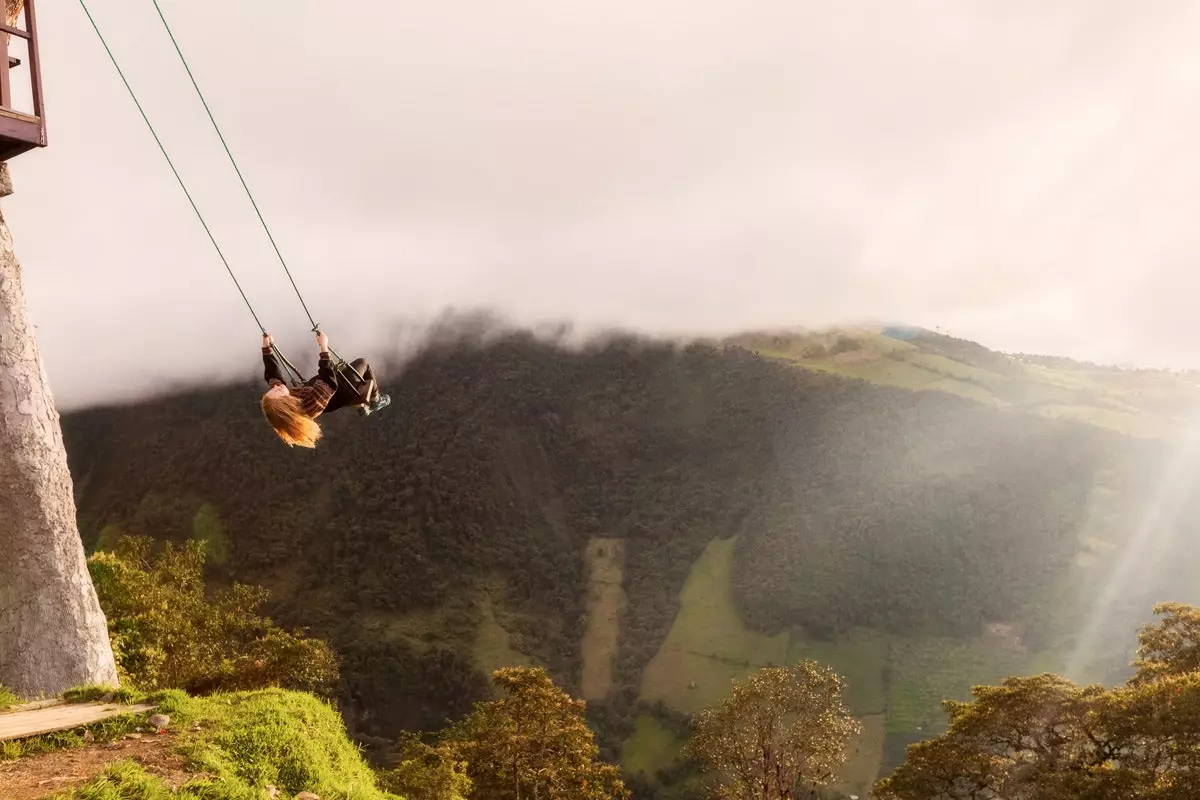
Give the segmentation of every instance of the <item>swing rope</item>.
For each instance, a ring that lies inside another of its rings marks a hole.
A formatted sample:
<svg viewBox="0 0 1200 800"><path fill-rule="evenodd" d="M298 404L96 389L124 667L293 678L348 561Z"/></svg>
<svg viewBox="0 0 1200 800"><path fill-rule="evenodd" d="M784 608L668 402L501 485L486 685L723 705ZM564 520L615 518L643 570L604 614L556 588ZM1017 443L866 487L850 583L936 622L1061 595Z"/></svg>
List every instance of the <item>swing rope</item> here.
<svg viewBox="0 0 1200 800"><path fill-rule="evenodd" d="M91 13L84 0L79 0L81 6L118 74L181 188L224 266L255 321L264 335L268 332L261 322L235 275L231 267L191 194L187 188L178 170L168 154L162 141L149 119Z"/></svg>
<svg viewBox="0 0 1200 800"><path fill-rule="evenodd" d="M162 140L155 129L154 125L151 125L150 119L142 105L138 100L137 94L134 94L133 87L125 76L125 71L121 69L121 65L116 61L116 57L113 53L113 49L108 46L108 42L100 30L100 26L96 25L96 18L91 16L91 12L86 4L85 0L79 0L79 5L88 18L92 30L96 31L96 36L104 48L104 53L108 53L108 60L113 62L113 66L121 79L121 83L125 84L125 88L138 111L150 132L150 136L154 137L155 142L162 153L162 157L167 161L167 165L174 176L185 196L192 207L192 211L196 212L196 218L199 219L200 227L204 228L204 233L208 235L210 241L217 254L233 282L246 306L250 310L250 314L254 319L254 324L258 324L258 330L262 331L264 336L266 336L266 327L254 311L254 306L251 305L250 298L246 296L246 291L241 288L241 284L238 280L238 276L234 275L233 267L229 266L229 262L212 232L208 222L205 221L204 216L196 202L192 197L192 193L187 191L187 186L175 165L167 153L167 148L163 145ZM294 376L296 380L300 383L305 380L301 376L287 359L273 343L271 347L280 358Z"/></svg>
<svg viewBox="0 0 1200 800"><path fill-rule="evenodd" d="M212 111L168 22L158 0L151 0L166 33L223 148L232 167L236 174L268 240L272 247L312 327L312 332L320 332L320 326L311 313L299 289L287 263L235 158ZM362 375L330 346L329 351L335 360L339 373L343 367L350 370L360 383L364 380Z"/></svg>
<svg viewBox="0 0 1200 800"><path fill-rule="evenodd" d="M283 255L273 236L238 164L201 90L173 32L166 19L158 0L152 0L158 16L206 113L219 140L255 212L260 223L312 326L313 332L317 332L319 327L308 307L298 287Z"/></svg>

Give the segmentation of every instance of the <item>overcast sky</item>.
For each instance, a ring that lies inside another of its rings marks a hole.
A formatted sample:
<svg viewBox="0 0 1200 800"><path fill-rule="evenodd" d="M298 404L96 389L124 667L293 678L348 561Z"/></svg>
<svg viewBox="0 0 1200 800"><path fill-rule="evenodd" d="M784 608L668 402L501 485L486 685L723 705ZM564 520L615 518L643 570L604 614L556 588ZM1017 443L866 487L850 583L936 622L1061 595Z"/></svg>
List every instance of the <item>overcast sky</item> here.
<svg viewBox="0 0 1200 800"><path fill-rule="evenodd" d="M445 308L496 307L520 322L569 321L673 333L882 319L936 326L998 348L1159 365L1200 366L1196 262L1200 251L1200 4L1185 1L1027 0L709 0L422 2L370 0L345 6L302 0L212 4L163 0L163 7L306 297L340 351L369 354L398 319L425 319ZM50 146L12 162L17 194L5 201L46 365L61 407L121 398L197 376L251 376L257 371L258 332L75 1L38 6ZM148 0L91 0L90 6L265 322L297 357L309 346L306 322Z"/></svg>

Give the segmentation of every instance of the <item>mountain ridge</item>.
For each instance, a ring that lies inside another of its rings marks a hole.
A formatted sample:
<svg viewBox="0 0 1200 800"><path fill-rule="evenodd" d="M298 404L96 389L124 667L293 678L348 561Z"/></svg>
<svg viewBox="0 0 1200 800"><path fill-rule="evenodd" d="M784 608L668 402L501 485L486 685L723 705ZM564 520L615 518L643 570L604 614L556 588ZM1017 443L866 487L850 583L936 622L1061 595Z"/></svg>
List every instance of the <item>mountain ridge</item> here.
<svg viewBox="0 0 1200 800"><path fill-rule="evenodd" d="M1044 413L1045 398L1123 402L1142 416L1146 385L1183 406L1190 396L1160 375L1133 387L1106 374L1069 375L922 331L905 342L870 331L747 335L714 342L672 343L618 335L569 349L519 329L439 337L387 374L394 405L369 419L330 417L326 441L311 454L282 450L258 415L256 384L208 387L130 407L98 408L63 416L84 541L93 548L120 532L207 540L227 553L212 577L261 583L274 591L274 615L328 638L344 659L341 701L351 729L364 741L387 742L401 729L436 728L487 692L484 666L519 657L546 665L561 685L577 690L588 658L611 658L610 690L589 705L606 752L647 767L638 742L664 738L690 691L708 697L753 661L756 636L785 636L787 644L770 659L817 653L836 664L868 663L849 688L879 721L861 770L881 769L905 743L936 729L938 695L958 693L989 659L1020 669L987 626L1013 625L1028 658L1057 663L1096 598L1086 588L1111 572L1171 446L1168 439L1124 435L1108 426ZM624 543L619 582L626 601L592 653L584 644L590 606L589 555L606 538ZM694 624L685 585L700 585L700 597L725 597L723 637ZM684 654L668 686L645 670L669 642ZM695 575L713 541L732 539L723 567ZM1133 592L1112 626L1151 606ZM1159 586L1184 587L1190 557L1172 559L1177 575ZM1101 672L1121 669L1121 650L1095 656ZM939 679L929 660L951 665Z"/></svg>

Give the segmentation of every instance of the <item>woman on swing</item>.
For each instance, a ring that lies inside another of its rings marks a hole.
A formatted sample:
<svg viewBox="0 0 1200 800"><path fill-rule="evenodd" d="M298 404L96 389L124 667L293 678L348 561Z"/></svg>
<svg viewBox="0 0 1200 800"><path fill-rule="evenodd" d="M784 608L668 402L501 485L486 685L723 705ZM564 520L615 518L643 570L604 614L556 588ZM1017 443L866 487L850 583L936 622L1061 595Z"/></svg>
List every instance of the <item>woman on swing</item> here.
<svg viewBox="0 0 1200 800"><path fill-rule="evenodd" d="M265 418L281 439L290 446L314 448L321 435L321 429L315 419L323 413L330 413L344 407L355 406L364 417L390 404L390 396L380 393L370 365L363 359L357 359L338 368L329 350L327 335L318 331L317 342L320 349L318 374L297 387L290 389L281 368L270 334L263 334L262 349L266 380L271 387L262 397L261 404Z"/></svg>

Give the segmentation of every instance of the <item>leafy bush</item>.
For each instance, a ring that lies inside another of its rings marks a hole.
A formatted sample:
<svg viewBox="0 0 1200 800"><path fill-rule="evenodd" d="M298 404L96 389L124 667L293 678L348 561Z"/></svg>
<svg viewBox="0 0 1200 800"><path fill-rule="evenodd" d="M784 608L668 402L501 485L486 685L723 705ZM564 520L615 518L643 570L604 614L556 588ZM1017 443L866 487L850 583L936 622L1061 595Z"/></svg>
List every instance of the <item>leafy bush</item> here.
<svg viewBox="0 0 1200 800"><path fill-rule="evenodd" d="M284 631L257 611L268 595L263 589L238 583L209 595L203 582L204 544L193 540L181 548L168 543L155 554L151 538L123 537L112 552L99 552L89 558L89 569L108 622L110 637L122 677L144 689L180 688L195 693L279 686L328 693L337 681L338 669L334 654L324 642Z"/></svg>
<svg viewBox="0 0 1200 800"><path fill-rule="evenodd" d="M467 774L467 762L457 759L447 744L430 745L423 742L418 735L406 732L397 740L397 750L399 754L395 768L381 773L380 782L384 788L409 800L462 800L470 795L472 783Z"/></svg>

